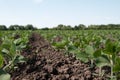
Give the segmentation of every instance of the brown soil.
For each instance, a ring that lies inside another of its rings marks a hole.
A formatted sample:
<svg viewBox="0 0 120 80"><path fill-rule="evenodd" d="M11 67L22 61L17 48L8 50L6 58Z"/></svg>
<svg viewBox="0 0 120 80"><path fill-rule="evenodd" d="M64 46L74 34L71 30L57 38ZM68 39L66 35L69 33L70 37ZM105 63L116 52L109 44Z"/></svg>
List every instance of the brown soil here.
<svg viewBox="0 0 120 80"><path fill-rule="evenodd" d="M14 37L14 39L16 39L20 38L20 35L19 34L15 34Z"/></svg>
<svg viewBox="0 0 120 80"><path fill-rule="evenodd" d="M57 36L53 38L53 42L58 42L62 41L62 37L61 36Z"/></svg>
<svg viewBox="0 0 120 80"><path fill-rule="evenodd" d="M79 60L75 59L77 58L72 55L72 54L65 56L62 51L57 51L53 48L51 46L49 42L48 42L42 37L38 34L37 33L33 33L30 37L29 39L29 43L27 44L31 47L28 49L23 51L22 54L24 56L29 60L25 63L18 64L18 69L15 70L12 74L12 80L106 80L106 78L105 76L101 77L98 76L98 71L99 69L95 67L94 68L90 68L90 64L88 63L84 63Z"/></svg>

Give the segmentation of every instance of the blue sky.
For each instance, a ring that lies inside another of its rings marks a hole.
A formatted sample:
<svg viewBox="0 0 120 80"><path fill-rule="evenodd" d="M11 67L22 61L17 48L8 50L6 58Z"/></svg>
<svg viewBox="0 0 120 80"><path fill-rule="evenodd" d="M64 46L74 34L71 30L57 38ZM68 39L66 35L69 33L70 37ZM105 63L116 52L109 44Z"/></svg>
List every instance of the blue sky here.
<svg viewBox="0 0 120 80"><path fill-rule="evenodd" d="M120 0L0 0L0 24L3 24L8 26L14 24L24 25L28 24L32 24L37 27L41 28L42 27L53 27L58 25L59 24L72 25L72 26L80 24L90 25L91 24L120 24Z"/></svg>

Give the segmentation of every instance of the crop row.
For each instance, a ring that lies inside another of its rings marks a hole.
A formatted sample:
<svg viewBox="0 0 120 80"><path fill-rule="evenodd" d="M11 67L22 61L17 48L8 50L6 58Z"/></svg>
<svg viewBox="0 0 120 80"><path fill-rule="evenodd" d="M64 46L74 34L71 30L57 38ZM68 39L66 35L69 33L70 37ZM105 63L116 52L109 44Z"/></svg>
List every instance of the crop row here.
<svg viewBox="0 0 120 80"><path fill-rule="evenodd" d="M65 55L73 53L77 58L86 63L90 62L91 67L97 66L98 68L99 66L99 76L103 76L105 74L104 70L101 69L104 67L108 67L111 69L109 73L111 74L108 76L111 80L115 80L120 79L120 39L120 31L118 30L108 30L110 31L104 30L100 30L96 31L92 30L83 30L79 31L75 30L62 30L64 31L58 30L38 30L34 32L36 32L40 33L45 39L49 40L49 41L55 49L62 50L66 51L65 52ZM31 31L1 31L0 34L0 80L10 80L10 76L8 73L12 70L16 69L17 68L16 64L19 63L26 61L26 59L21 55L20 54L22 50L23 49L27 47L28 37L30 35Z"/></svg>
<svg viewBox="0 0 120 80"><path fill-rule="evenodd" d="M109 73L111 74L108 77L112 80L118 80L116 79L120 78L120 36L120 32L116 30L106 31L108 30L98 31L92 31L88 30L90 31L56 31L49 33L50 31L47 32L43 34L51 43L53 47L57 49L61 49L66 51L65 54L68 54L73 53L77 58L86 63L88 63L90 61L91 68L92 67L96 66L99 67L99 76L101 76L101 77L105 74L104 70L101 69L104 67L109 67L111 69Z"/></svg>

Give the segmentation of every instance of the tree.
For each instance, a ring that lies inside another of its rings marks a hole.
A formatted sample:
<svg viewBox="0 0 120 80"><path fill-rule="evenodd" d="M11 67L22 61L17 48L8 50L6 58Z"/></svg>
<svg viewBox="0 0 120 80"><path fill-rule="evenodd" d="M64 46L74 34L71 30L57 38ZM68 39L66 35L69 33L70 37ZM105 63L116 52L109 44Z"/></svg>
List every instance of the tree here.
<svg viewBox="0 0 120 80"><path fill-rule="evenodd" d="M49 30L49 28L47 27L43 28L40 29L42 30Z"/></svg>
<svg viewBox="0 0 120 80"><path fill-rule="evenodd" d="M72 29L71 25L68 25L64 27L66 28L64 29L68 30L72 30Z"/></svg>
<svg viewBox="0 0 120 80"><path fill-rule="evenodd" d="M20 26L18 25L10 25L9 28L9 30L20 30Z"/></svg>
<svg viewBox="0 0 120 80"><path fill-rule="evenodd" d="M56 27L52 29L61 30L72 30L72 27L69 25L65 26L67 25L60 24Z"/></svg>
<svg viewBox="0 0 120 80"><path fill-rule="evenodd" d="M25 30L25 27L21 25L19 27L20 30Z"/></svg>
<svg viewBox="0 0 120 80"><path fill-rule="evenodd" d="M7 30L7 27L4 25L0 25L0 30Z"/></svg>
<svg viewBox="0 0 120 80"><path fill-rule="evenodd" d="M77 25L75 25L74 28L74 30L78 30L79 29Z"/></svg>
<svg viewBox="0 0 120 80"><path fill-rule="evenodd" d="M57 27L57 29L62 30L64 29L64 25L63 24L59 24Z"/></svg>
<svg viewBox="0 0 120 80"><path fill-rule="evenodd" d="M82 24L80 24L77 26L79 27L77 28L82 30L86 28L86 26Z"/></svg>
<svg viewBox="0 0 120 80"><path fill-rule="evenodd" d="M28 30L34 30L34 29L33 25L29 24L25 26L25 29Z"/></svg>
<svg viewBox="0 0 120 80"><path fill-rule="evenodd" d="M82 30L86 28L86 26L82 24L77 25L79 26L75 25L74 28L76 30Z"/></svg>

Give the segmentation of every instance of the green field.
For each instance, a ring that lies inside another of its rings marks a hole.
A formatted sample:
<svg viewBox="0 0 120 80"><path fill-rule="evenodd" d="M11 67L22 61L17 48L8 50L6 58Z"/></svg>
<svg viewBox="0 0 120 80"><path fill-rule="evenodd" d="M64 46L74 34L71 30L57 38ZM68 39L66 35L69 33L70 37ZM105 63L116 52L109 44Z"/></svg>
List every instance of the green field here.
<svg viewBox="0 0 120 80"><path fill-rule="evenodd" d="M0 31L0 74L7 74L5 75L1 75L0 77L9 78L5 80L9 80L10 75L8 74L10 70L11 70L17 66L14 66L18 63L21 63L26 61L22 55L20 55L22 49L27 48L28 48L27 46L28 38L32 32L36 32L43 36L44 38L50 42L55 49L59 50L63 50L65 51L65 55L73 53L77 58L85 63L90 62L91 67L95 66L92 64L94 64L100 68L100 69L105 66L107 66L111 68L110 77L112 80L114 79L116 80L117 78L120 79L120 74L119 76L120 70L120 31L118 30L37 30L35 31ZM20 35L20 38L15 38L16 34ZM102 75L102 70L100 70L100 75ZM59 40L56 39L58 38ZM5 76L7 77L4 77Z"/></svg>

